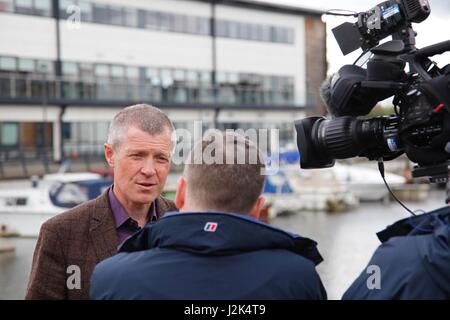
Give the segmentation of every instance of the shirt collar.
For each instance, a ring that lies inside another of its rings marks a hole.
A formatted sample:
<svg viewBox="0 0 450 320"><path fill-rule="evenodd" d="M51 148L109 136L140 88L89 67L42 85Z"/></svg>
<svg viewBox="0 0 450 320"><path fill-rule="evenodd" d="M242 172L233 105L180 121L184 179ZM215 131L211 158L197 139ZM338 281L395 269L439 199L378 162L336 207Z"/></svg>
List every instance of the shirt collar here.
<svg viewBox="0 0 450 320"><path fill-rule="evenodd" d="M120 228L124 224L130 219L132 219L126 210L118 200L113 191L113 184L108 191L108 195L115 223L116 229ZM148 215L148 222L153 221L157 217L156 212L156 204L154 200L150 207Z"/></svg>

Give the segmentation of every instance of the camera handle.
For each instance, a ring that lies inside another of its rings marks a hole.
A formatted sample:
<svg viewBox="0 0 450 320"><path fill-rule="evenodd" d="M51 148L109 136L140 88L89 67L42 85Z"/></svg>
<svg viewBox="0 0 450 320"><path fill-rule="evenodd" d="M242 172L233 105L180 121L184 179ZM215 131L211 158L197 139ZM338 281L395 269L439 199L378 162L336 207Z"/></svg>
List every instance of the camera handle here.
<svg viewBox="0 0 450 320"><path fill-rule="evenodd" d="M415 72L419 73L422 78L427 81L433 79L424 68L423 64L427 58L436 55L442 54L450 50L450 39L439 43L428 46L418 50L410 56L409 62L412 68Z"/></svg>
<svg viewBox="0 0 450 320"><path fill-rule="evenodd" d="M423 166L421 167L415 166L412 171L412 178L424 177L428 177L431 183L440 183L447 182L449 177L450 162L446 162L438 165Z"/></svg>

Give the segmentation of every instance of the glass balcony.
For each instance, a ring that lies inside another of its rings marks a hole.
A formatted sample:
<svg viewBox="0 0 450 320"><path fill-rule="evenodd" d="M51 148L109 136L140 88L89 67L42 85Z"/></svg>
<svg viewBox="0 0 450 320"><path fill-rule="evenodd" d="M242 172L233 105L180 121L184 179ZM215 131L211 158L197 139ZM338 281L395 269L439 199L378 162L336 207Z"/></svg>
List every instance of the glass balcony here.
<svg viewBox="0 0 450 320"><path fill-rule="evenodd" d="M59 78L54 76L33 74L25 75L16 73L0 74L0 99L7 100L29 100L34 102L51 103L56 100L65 100L69 103L74 100L78 103L85 101L109 102L113 101L136 102L142 101L152 103L200 104L240 105L259 106L303 106L313 98L310 93L305 100L303 94L289 90L276 90L262 89L257 86L249 86L234 84L218 86L216 90L211 84L197 83L184 83L158 84L141 82L137 79L129 80L116 80L108 78L87 78L82 81L76 78L64 77Z"/></svg>

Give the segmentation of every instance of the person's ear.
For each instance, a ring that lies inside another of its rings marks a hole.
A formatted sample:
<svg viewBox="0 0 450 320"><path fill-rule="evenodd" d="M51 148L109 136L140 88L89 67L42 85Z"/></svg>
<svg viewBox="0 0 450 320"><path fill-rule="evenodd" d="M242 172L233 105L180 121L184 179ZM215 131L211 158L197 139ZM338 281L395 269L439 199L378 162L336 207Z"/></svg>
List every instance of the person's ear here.
<svg viewBox="0 0 450 320"><path fill-rule="evenodd" d="M185 178L181 176L178 181L176 194L175 199L175 204L177 208L181 211L185 205L186 195L186 182Z"/></svg>
<svg viewBox="0 0 450 320"><path fill-rule="evenodd" d="M260 217L261 211L263 207L265 200L262 196L260 196L255 203L252 208L249 214L249 216L259 219Z"/></svg>
<svg viewBox="0 0 450 320"><path fill-rule="evenodd" d="M111 145L110 145L106 143L104 145L104 150L105 158L108 164L111 168L114 168L114 151Z"/></svg>

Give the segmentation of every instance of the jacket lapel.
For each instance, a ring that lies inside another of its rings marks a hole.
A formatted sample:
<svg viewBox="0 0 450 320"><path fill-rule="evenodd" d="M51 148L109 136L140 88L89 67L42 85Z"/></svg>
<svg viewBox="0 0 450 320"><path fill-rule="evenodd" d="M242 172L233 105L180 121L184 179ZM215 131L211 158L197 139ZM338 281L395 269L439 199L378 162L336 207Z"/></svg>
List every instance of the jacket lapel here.
<svg viewBox="0 0 450 320"><path fill-rule="evenodd" d="M91 214L90 234L96 254L99 262L116 254L119 246L115 224L111 207L109 201L108 194L110 187L105 192L96 199L94 205L91 210L94 210ZM159 196L156 200L156 212L159 220L167 211L178 211L173 202L167 200Z"/></svg>
<svg viewBox="0 0 450 320"><path fill-rule="evenodd" d="M114 220L108 197L109 187L105 192L96 199L93 207L91 207L93 211L91 215L90 235L92 240L95 251L99 262L117 253L118 241Z"/></svg>
<svg viewBox="0 0 450 320"><path fill-rule="evenodd" d="M178 211L178 210L173 202L166 199L160 196L155 200L156 204L156 211L158 219L162 218L166 212L173 211Z"/></svg>

